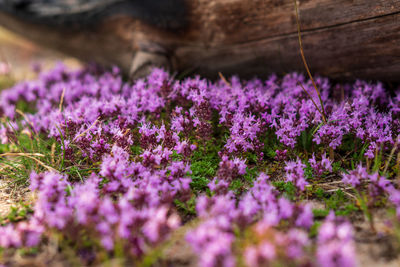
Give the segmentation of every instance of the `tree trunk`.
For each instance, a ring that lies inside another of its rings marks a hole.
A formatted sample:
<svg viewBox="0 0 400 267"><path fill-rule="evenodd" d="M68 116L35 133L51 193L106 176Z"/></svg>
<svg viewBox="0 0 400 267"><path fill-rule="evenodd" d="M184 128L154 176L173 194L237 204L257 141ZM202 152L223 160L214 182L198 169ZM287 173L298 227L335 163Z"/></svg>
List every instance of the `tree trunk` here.
<svg viewBox="0 0 400 267"><path fill-rule="evenodd" d="M305 71L300 55L294 4L292 0L200 0L193 9L193 16L199 19L192 22L191 32L187 35L186 44L176 49L175 55L178 60L179 69L184 70L194 69L204 75L215 75L219 71L226 75L238 73L244 76L265 76L272 72L283 73L295 70ZM345 79L363 78L371 80L400 81L400 0L299 0L298 4L304 51L312 72L334 78Z"/></svg>
<svg viewBox="0 0 400 267"><path fill-rule="evenodd" d="M198 73L210 77L217 77L219 71L225 75L238 74L244 77L260 76L265 77L273 72L281 74L293 71L305 72L304 66L300 56L294 0L174 0L173 5L165 5L166 10L154 7L160 0L151 0L154 5L141 6L141 1L127 1L108 0L103 2L110 5L122 3L132 8L126 10L116 9L93 22L93 27L74 30L70 26L63 30L51 23L30 23L23 19L28 16L0 13L0 23L30 39L85 60L93 59L107 65L115 64L121 67L125 72L129 72L136 50L165 55L171 60L174 67L177 71ZM336 79L349 79L361 78L369 80L400 81L400 0L297 0L305 55L312 73L326 76ZM157 26L164 16L179 23L179 27L167 29ZM140 15L135 8L145 8L145 14ZM68 1L52 0L51 3L71 3ZM178 17L170 14L180 14Z"/></svg>

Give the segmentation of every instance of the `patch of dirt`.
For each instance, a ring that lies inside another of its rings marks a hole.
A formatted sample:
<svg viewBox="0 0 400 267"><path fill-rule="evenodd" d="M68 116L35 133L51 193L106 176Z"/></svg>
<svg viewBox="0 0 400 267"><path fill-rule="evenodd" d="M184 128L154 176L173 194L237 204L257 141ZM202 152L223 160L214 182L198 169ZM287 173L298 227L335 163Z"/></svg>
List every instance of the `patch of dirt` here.
<svg viewBox="0 0 400 267"><path fill-rule="evenodd" d="M13 206L17 206L21 203L23 203L29 201L33 198L33 195L28 188L19 187L15 189L12 185L12 181L8 180L9 179L0 178L0 218L4 217L5 216L10 212L10 208Z"/></svg>
<svg viewBox="0 0 400 267"><path fill-rule="evenodd" d="M369 223L361 218L357 219L353 223L355 231L356 249L359 262L359 266L366 267L375 267L379 266L390 267L396 267L400 266L400 248L399 243L392 231L388 226L388 216L385 210L382 209L374 211L374 225L377 233L373 232Z"/></svg>
<svg viewBox="0 0 400 267"><path fill-rule="evenodd" d="M399 242L396 238L390 225L389 217L385 208L373 210L374 216L374 226L376 232L372 231L370 224L364 219L364 215L360 212L352 214L349 219L354 228L356 248L356 253L358 261L358 266L363 267L400 267L400 246ZM312 205L312 209L326 209L325 205L322 201L316 200L310 200L306 202Z"/></svg>
<svg viewBox="0 0 400 267"><path fill-rule="evenodd" d="M174 233L172 235L168 246L163 251L163 255L160 261L154 266L156 267L160 266L187 267L193 267L197 266L197 259L189 244L186 242L185 237L186 233L191 229L197 226L201 221L194 219L183 226Z"/></svg>

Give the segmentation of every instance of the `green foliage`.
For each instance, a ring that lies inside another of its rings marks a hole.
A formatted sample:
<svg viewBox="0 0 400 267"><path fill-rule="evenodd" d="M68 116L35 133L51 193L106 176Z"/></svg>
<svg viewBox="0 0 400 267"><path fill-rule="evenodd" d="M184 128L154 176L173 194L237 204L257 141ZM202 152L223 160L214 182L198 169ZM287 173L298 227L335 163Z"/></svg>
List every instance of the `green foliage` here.
<svg viewBox="0 0 400 267"><path fill-rule="evenodd" d="M267 131L263 138L262 143L263 141L264 146L263 148L264 158L274 159L276 155L276 153L275 151L280 148L280 144L274 131L270 130L268 131Z"/></svg>
<svg viewBox="0 0 400 267"><path fill-rule="evenodd" d="M324 199L326 206L328 209L337 210L344 206L347 201L345 195L342 190L339 189L336 191L331 195L329 195L326 197Z"/></svg>
<svg viewBox="0 0 400 267"><path fill-rule="evenodd" d="M333 162L332 165L332 172L335 173L343 172L344 170L343 166L342 168L342 162L340 161L336 161L338 162Z"/></svg>
<svg viewBox="0 0 400 267"><path fill-rule="evenodd" d="M194 191L197 192L205 191L208 188L207 185L212 177L215 177L218 166L220 160L218 156L218 150L209 146L208 146L205 151L200 149L194 152L192 156L191 170L192 172L191 176L192 180L191 186Z"/></svg>
<svg viewBox="0 0 400 267"><path fill-rule="evenodd" d="M100 170L98 169L100 168L93 166L95 167L89 168L91 167L85 168L87 167L79 167L79 165L74 165L67 167L64 171L68 176L70 180L79 180L80 182L84 182L85 178L91 174L92 172Z"/></svg>
<svg viewBox="0 0 400 267"><path fill-rule="evenodd" d="M305 151L312 151L312 141L314 132L316 132L316 130L314 129L306 129L306 130L302 132L300 136L298 142L299 140L298 145ZM321 125L318 126L318 127L319 128Z"/></svg>
<svg viewBox="0 0 400 267"><path fill-rule="evenodd" d="M258 161L258 156L256 154L252 153L247 153L247 163L251 165L252 164L256 164L259 160Z"/></svg>
<svg viewBox="0 0 400 267"><path fill-rule="evenodd" d="M323 201L325 205L326 209L317 209L313 211L315 217L322 218L328 214L330 210L334 211L336 215L341 216L348 216L360 210L352 202L352 201L347 198L344 192L340 189L331 194L326 192L321 188L315 190L314 194L317 199Z"/></svg>
<svg viewBox="0 0 400 267"><path fill-rule="evenodd" d="M141 149L140 145L134 145L130 147L131 151L133 155L140 155L142 153L142 149ZM175 152L175 156L178 155L175 151L174 154Z"/></svg>
<svg viewBox="0 0 400 267"><path fill-rule="evenodd" d="M181 201L177 199L174 200L174 202L177 208L182 211L187 215L196 215L196 196L193 195L188 201L184 202Z"/></svg>
<svg viewBox="0 0 400 267"><path fill-rule="evenodd" d="M244 184L242 180L240 179L236 179L232 181L229 187L229 189L235 192L235 194L239 195L244 189Z"/></svg>
<svg viewBox="0 0 400 267"><path fill-rule="evenodd" d="M62 165L60 165L60 159L59 155L61 151L60 146L51 138L46 138L46 140L31 131L32 132L15 132L10 144L2 147L4 153L0 158L0 165L6 166L0 170L0 175L4 177L11 178L13 182L21 185L26 184L30 173L32 170L39 171L43 171L52 168L58 170L62 170ZM54 154L52 151L52 147L54 147Z"/></svg>
<svg viewBox="0 0 400 267"><path fill-rule="evenodd" d="M319 221L315 221L313 225L311 227L309 231L309 234L310 238L314 238L317 237L319 229L322 223Z"/></svg>
<svg viewBox="0 0 400 267"><path fill-rule="evenodd" d="M0 224L2 225L11 222L17 222L23 220L25 220L28 216L30 214L34 211L32 209L29 205L25 204L21 204L17 206L11 206L10 208L10 212L5 216L1 218L0 219Z"/></svg>
<svg viewBox="0 0 400 267"><path fill-rule="evenodd" d="M306 168L304 170L304 174L306 179L308 180L312 180L314 176L313 173L313 169L307 161L306 166Z"/></svg>
<svg viewBox="0 0 400 267"><path fill-rule="evenodd" d="M272 182L276 189L283 193L283 195L287 198L291 200L293 200L296 198L296 194L297 190L295 186L290 182L278 181L274 181L276 182Z"/></svg>
<svg viewBox="0 0 400 267"><path fill-rule="evenodd" d="M37 106L33 103L28 103L24 101L18 101L16 104L16 109L22 111L24 113L34 113L36 111L34 107L36 107Z"/></svg>
<svg viewBox="0 0 400 267"><path fill-rule="evenodd" d="M329 210L325 209L313 209L313 214L315 219L322 219L326 217L329 213Z"/></svg>
<svg viewBox="0 0 400 267"><path fill-rule="evenodd" d="M251 185L252 185L254 181L255 181L258 176L260 172L258 168L256 167L252 168L248 168L247 166L246 170L246 174L244 174L244 180Z"/></svg>

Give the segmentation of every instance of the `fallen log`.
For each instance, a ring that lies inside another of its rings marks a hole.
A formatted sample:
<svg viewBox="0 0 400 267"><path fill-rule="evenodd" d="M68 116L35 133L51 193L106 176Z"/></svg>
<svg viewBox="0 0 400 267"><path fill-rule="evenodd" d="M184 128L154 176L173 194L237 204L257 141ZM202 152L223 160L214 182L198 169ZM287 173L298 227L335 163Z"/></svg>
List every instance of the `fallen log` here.
<svg viewBox="0 0 400 267"><path fill-rule="evenodd" d="M209 77L215 76L221 71L224 75L239 74L244 77L268 75L272 72L283 73L296 70L305 71L300 56L294 5L292 0L155 0L149 5L143 0L122 1L112 0L86 0L85 3L97 3L90 6L79 6L79 1L55 0L49 1L39 0L23 6L10 6L10 1L0 0L0 23L30 39L84 60L94 60L107 65L116 64L127 72L133 68L133 72L137 72L152 64L169 65L175 70L183 72L192 71ZM398 0L298 0L304 52L312 72L338 79L349 79L360 78L373 80L400 81L400 4ZM57 5L58 9L50 6Z"/></svg>

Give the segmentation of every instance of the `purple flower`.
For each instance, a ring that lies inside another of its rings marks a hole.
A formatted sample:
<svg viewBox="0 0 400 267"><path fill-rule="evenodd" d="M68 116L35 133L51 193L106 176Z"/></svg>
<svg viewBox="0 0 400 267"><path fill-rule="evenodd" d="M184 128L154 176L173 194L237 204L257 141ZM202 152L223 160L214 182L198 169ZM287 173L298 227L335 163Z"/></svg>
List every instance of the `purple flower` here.
<svg viewBox="0 0 400 267"><path fill-rule="evenodd" d="M245 260L247 265L256 267L261 266L265 266L263 265L274 260L276 256L277 251L276 253L275 247L270 243L271 242L265 241L260 244L260 245L256 247L252 246L247 248L244 253Z"/></svg>
<svg viewBox="0 0 400 267"><path fill-rule="evenodd" d="M364 168L360 163L355 170L351 171L347 174L343 174L342 178L342 182L346 184L350 185L355 188L358 188L361 184L363 180L367 180L369 176L365 168Z"/></svg>
<svg viewBox="0 0 400 267"><path fill-rule="evenodd" d="M322 156L321 162L320 160L318 163L313 153L312 158L309 159L309 162L314 171L317 176L321 176L324 172L329 171L331 172L332 170L332 163L329 158L326 158L326 154L324 153Z"/></svg>
<svg viewBox="0 0 400 267"><path fill-rule="evenodd" d="M349 267L356 266L357 262L355 252L355 248L353 238L353 231L351 225L347 222L335 217L332 211L320 227L317 242L317 259L319 266L325 266L330 267L341 266Z"/></svg>
<svg viewBox="0 0 400 267"><path fill-rule="evenodd" d="M299 190L303 191L305 190L305 186L309 184L308 183L305 179L304 174L304 169L306 165L302 163L300 159L297 159L297 161L290 161L286 162L286 168L285 166L286 175L285 180L288 182L292 182Z"/></svg>

